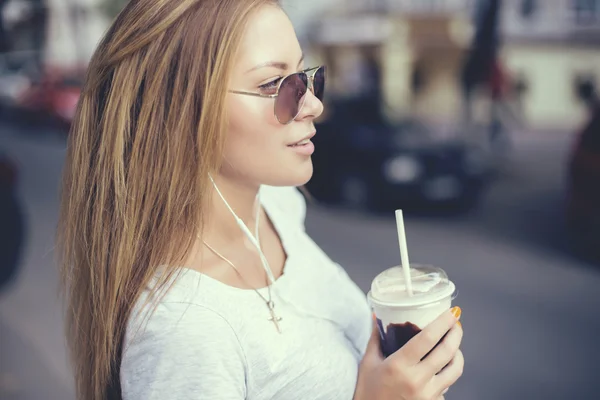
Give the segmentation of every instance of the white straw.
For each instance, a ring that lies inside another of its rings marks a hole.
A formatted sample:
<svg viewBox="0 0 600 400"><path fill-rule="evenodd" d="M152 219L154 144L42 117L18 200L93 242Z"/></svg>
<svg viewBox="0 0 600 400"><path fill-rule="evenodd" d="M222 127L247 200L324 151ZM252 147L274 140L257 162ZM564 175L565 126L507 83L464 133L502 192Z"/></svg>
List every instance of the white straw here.
<svg viewBox="0 0 600 400"><path fill-rule="evenodd" d="M410 268L407 246L406 236L403 215L403 211L399 209L395 211L397 227L399 244L401 260L402 268L405 276L406 286L409 296L413 296L412 282Z"/></svg>

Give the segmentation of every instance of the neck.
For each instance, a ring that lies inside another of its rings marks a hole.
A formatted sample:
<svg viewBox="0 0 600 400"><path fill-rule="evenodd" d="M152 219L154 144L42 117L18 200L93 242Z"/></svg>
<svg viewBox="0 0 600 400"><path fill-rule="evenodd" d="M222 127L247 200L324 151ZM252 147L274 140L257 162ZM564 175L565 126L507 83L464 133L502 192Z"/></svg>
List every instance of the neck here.
<svg viewBox="0 0 600 400"><path fill-rule="evenodd" d="M252 185L232 179L217 174L213 176L214 181L222 195L238 217L244 222L250 231L254 234L256 219L256 212L258 208L257 200L257 196L259 189L259 185ZM229 241L245 237L225 203L213 187L211 198L211 202L210 215L204 233L204 237L214 242L224 240Z"/></svg>

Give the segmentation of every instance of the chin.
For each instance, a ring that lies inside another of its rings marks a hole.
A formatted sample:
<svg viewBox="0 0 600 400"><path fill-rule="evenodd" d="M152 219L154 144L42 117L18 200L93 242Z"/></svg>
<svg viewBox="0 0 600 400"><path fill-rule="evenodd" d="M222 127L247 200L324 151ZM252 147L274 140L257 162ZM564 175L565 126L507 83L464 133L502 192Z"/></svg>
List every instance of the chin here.
<svg viewBox="0 0 600 400"><path fill-rule="evenodd" d="M313 166L312 161L309 157L308 163L307 161L302 167L297 170L298 174L296 178L294 183L288 186L302 186L308 183L312 177L313 173Z"/></svg>
<svg viewBox="0 0 600 400"><path fill-rule="evenodd" d="M313 173L313 167L312 160L309 159L305 162L301 163L301 164L289 169L280 169L281 173L264 183L270 186L294 186L296 187L305 185L312 177Z"/></svg>

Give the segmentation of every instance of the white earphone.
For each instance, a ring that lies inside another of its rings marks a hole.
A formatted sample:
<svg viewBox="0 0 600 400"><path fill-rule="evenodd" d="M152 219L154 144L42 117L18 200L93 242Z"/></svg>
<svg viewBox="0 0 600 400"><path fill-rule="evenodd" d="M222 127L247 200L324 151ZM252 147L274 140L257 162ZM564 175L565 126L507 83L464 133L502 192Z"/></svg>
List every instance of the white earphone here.
<svg viewBox="0 0 600 400"><path fill-rule="evenodd" d="M260 190L257 196L257 201L258 207L256 215L256 224L255 229L256 233L256 237L252 234L244 222L237 215L231 207L217 186L211 175L209 173L209 177L217 193L233 216L237 224L241 229L242 231L256 248L258 252L264 269L267 274L269 280L272 285L275 281L272 271L264 254L260 246L258 235L258 229L260 210Z"/></svg>

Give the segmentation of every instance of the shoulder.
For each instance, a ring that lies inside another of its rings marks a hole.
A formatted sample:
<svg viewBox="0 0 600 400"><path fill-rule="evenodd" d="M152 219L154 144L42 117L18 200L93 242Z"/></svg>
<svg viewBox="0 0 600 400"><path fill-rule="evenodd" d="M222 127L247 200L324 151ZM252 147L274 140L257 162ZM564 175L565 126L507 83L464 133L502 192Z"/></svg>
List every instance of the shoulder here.
<svg viewBox="0 0 600 400"><path fill-rule="evenodd" d="M190 270L182 270L169 278L162 289L158 283L158 278L153 280L137 301L128 320L125 339L125 344L132 346L145 342L155 341L169 341L172 336L183 340L203 338L210 342L217 340L227 340L231 342L230 346L239 345L236 333L224 311L217 308L210 302L205 301L207 296L199 295L207 290L202 284L200 275ZM124 353L129 350L124 346Z"/></svg>
<svg viewBox="0 0 600 400"><path fill-rule="evenodd" d="M278 187L263 185L261 188L261 201L269 207L271 206L278 209L288 217L298 223L303 227L306 215L306 201L304 196L298 188L292 186Z"/></svg>
<svg viewBox="0 0 600 400"><path fill-rule="evenodd" d="M152 399L175 394L179 398L192 398L190 391L195 392L201 388L206 392L226 387L238 394L230 398L243 398L245 394L245 379L247 367L246 357L236 333L225 317L215 310L199 304L179 302L160 302L156 304L136 308L129 321L123 347L121 366L121 382L124 399Z"/></svg>

